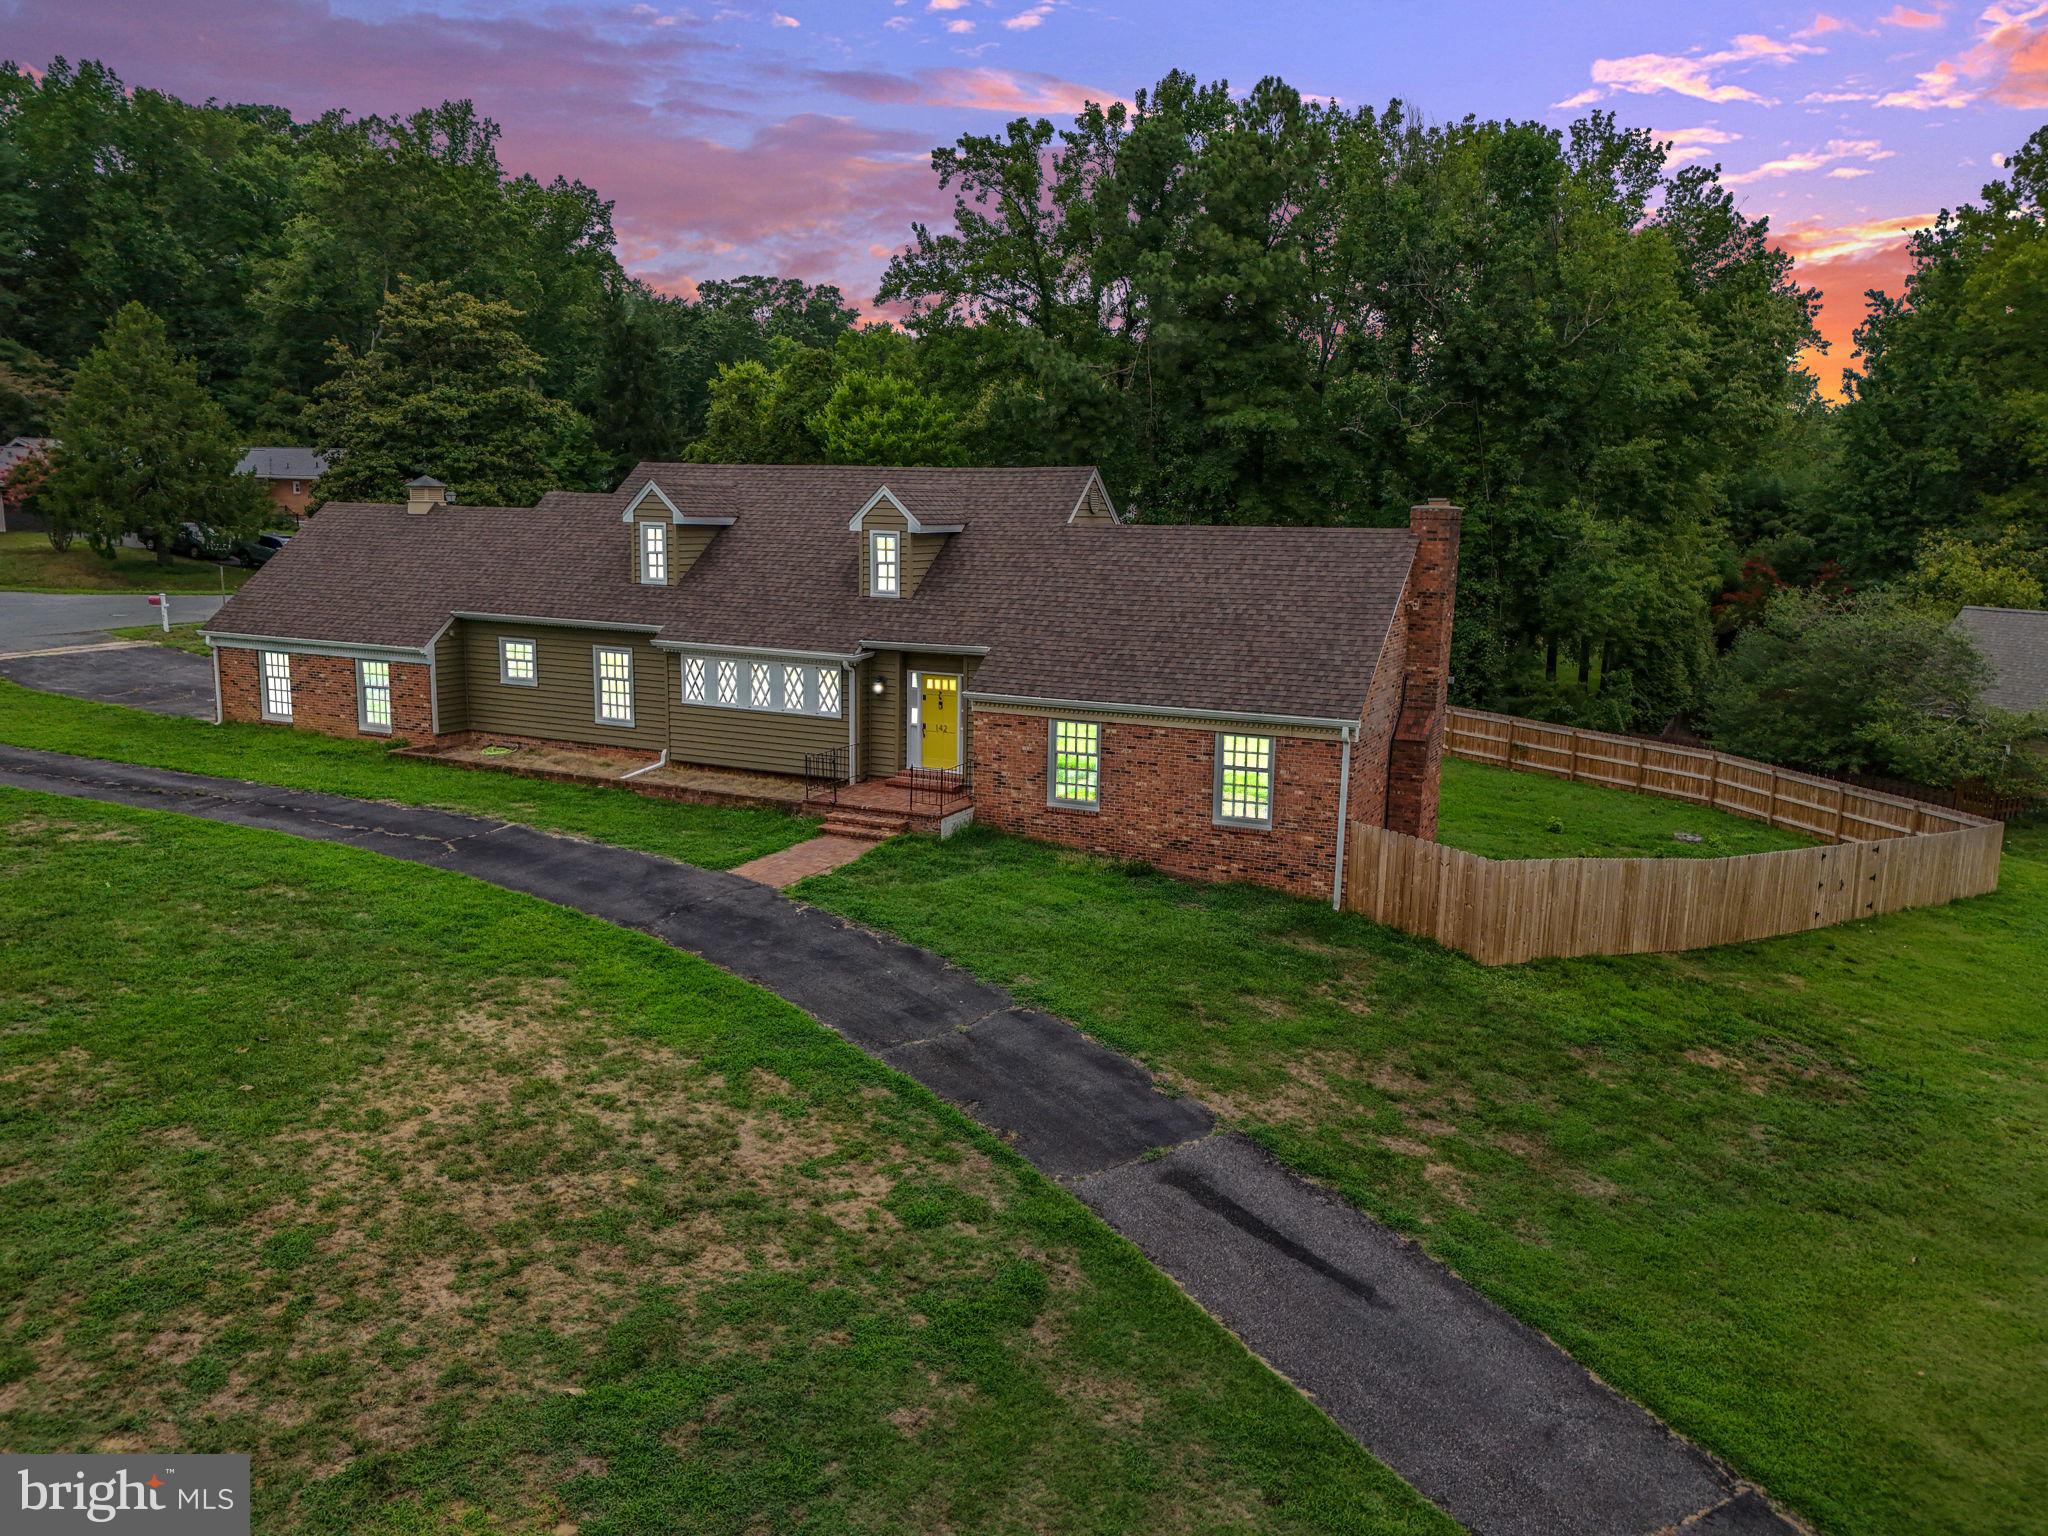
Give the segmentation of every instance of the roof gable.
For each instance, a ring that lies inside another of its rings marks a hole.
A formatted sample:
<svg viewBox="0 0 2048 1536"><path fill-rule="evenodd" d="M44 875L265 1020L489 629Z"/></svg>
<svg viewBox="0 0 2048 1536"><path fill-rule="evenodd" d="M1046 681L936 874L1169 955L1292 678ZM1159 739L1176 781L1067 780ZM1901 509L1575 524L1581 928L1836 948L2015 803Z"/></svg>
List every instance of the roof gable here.
<svg viewBox="0 0 2048 1536"><path fill-rule="evenodd" d="M940 524L922 522L885 483L876 490L853 516L847 524L849 531L861 531L871 513L881 506L890 507L904 519L907 531L914 534L950 534L962 531L964 525L955 520Z"/></svg>

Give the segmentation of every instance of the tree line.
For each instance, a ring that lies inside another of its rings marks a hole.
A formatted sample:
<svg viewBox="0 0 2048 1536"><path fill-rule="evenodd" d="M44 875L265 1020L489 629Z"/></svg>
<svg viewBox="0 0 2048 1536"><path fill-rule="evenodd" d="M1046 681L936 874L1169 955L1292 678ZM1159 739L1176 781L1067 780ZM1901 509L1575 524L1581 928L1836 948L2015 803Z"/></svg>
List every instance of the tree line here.
<svg viewBox="0 0 2048 1536"><path fill-rule="evenodd" d="M602 488L644 457L743 462L1095 463L1134 515L1156 521L1394 525L1426 494L1458 500L1466 515L1453 669L1462 700L1603 727L1653 730L1682 715L1761 755L1853 770L1995 777L2025 731L1982 710L1944 629L1962 601L2039 604L2048 495L2048 244L2041 207L2048 129L2011 158L2005 177L1916 239L1906 293L1872 299L1847 402L1830 407L1798 364L1818 302L1708 166L1670 166L1667 146L1598 112L1568 128L1323 105L1272 79L1243 94L1181 74L1061 125L1028 118L934 151L933 172L955 199L950 227L913 225L875 295L902 323L862 326L839 290L771 276L702 283L688 299L654 292L619 266L608 203L583 183L506 175L494 126L461 101L395 118L188 103L58 59L41 77L0 65L0 434L57 427L92 389L94 349L151 341L194 383L209 431L334 451L324 497L393 500L408 475L433 472L470 500L526 504L549 487ZM1939 752L1908 731L1818 746L1797 736L1783 666L1831 652L1813 634L1850 617L1918 649L1877 714L1938 720Z"/></svg>

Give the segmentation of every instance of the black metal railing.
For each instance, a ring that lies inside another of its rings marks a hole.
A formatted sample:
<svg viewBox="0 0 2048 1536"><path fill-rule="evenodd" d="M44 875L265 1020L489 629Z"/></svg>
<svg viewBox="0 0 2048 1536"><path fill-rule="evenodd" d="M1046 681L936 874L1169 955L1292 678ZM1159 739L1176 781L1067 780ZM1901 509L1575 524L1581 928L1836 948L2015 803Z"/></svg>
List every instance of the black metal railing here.
<svg viewBox="0 0 2048 1536"><path fill-rule="evenodd" d="M821 752L804 754L804 804L822 803L837 806L838 792L844 777L840 752L836 748Z"/></svg>
<svg viewBox="0 0 2048 1536"><path fill-rule="evenodd" d="M912 768L906 770L911 815L944 815L949 800L964 802L971 793L966 769Z"/></svg>

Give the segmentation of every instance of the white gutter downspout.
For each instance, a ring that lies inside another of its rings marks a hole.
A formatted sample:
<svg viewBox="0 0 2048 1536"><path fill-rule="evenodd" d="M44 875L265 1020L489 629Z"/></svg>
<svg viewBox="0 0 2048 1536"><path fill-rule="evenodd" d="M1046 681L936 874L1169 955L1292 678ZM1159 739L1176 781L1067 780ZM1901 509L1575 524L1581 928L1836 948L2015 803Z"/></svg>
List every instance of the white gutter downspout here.
<svg viewBox="0 0 2048 1536"><path fill-rule="evenodd" d="M851 784L858 782L859 772L859 717L864 698L858 661L845 664L846 677L843 695L847 705L849 738L849 760L845 782Z"/></svg>
<svg viewBox="0 0 2048 1536"><path fill-rule="evenodd" d="M666 766L669 755L669 748L665 746L661 751L656 761L622 774L619 781L622 782Z"/></svg>
<svg viewBox="0 0 2048 1536"><path fill-rule="evenodd" d="M1335 861L1333 876L1332 908L1341 912L1345 864L1345 844L1348 819L1348 791L1353 738L1357 729L1356 725L1348 725L1343 729L1340 771L1340 789Z"/></svg>
<svg viewBox="0 0 2048 1536"><path fill-rule="evenodd" d="M210 646L216 695L214 719L213 723L217 725L222 724L224 719L224 710L222 697L219 656L219 648Z"/></svg>

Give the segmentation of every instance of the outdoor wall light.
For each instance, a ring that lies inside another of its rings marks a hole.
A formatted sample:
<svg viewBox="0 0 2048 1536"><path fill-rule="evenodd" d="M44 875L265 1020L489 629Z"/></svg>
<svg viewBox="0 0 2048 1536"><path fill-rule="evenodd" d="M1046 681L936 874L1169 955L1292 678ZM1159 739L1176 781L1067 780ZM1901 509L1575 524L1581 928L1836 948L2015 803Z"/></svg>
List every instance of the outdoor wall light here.
<svg viewBox="0 0 2048 1536"><path fill-rule="evenodd" d="M871 692L876 696L881 696L885 690L885 684L882 677L876 675L871 682Z"/></svg>

